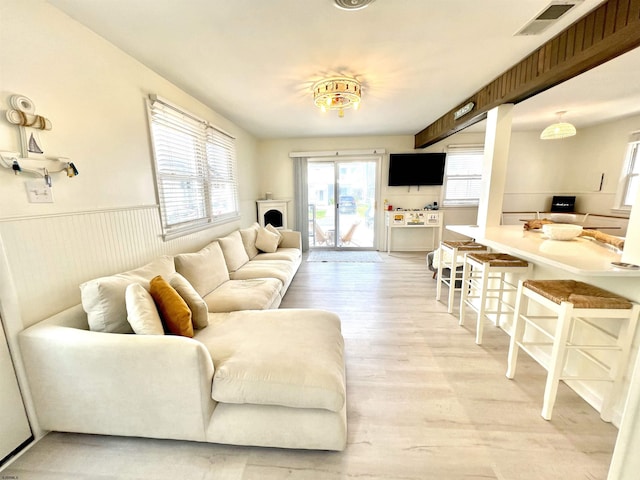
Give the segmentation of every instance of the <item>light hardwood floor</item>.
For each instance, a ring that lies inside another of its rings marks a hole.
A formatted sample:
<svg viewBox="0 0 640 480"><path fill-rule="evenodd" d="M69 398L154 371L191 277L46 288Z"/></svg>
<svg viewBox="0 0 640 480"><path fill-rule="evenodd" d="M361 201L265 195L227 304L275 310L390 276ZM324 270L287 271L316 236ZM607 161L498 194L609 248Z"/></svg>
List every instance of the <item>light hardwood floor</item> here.
<svg viewBox="0 0 640 480"><path fill-rule="evenodd" d="M474 344L474 321L460 328L455 317L447 314L445 305L435 301L435 285L422 254L380 254L381 263L303 263L280 308L306 307L323 308L337 312L342 318L346 349L348 397L348 446L344 452L321 452L239 447L176 441L54 433L48 435L0 474L0 478L27 480L138 479L268 480L273 479L395 479L399 480L420 479L605 479L617 433L615 426L602 422L596 412L562 383L551 422L540 417L545 371L522 353L515 381L505 378L508 337L504 332L487 326L482 348Z"/></svg>

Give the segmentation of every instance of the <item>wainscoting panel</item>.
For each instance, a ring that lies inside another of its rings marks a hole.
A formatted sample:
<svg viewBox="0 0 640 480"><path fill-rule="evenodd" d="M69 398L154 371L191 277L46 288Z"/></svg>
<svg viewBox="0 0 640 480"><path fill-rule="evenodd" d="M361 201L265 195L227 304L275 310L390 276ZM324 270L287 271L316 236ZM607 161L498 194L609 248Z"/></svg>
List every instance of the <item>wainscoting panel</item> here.
<svg viewBox="0 0 640 480"><path fill-rule="evenodd" d="M235 224L228 224L169 241L163 242L157 206L140 207L4 220L0 221L0 234L20 307L23 326L26 327L50 315L80 302L79 285L86 280L123 271L140 266L161 255L197 250L212 240L237 227Z"/></svg>

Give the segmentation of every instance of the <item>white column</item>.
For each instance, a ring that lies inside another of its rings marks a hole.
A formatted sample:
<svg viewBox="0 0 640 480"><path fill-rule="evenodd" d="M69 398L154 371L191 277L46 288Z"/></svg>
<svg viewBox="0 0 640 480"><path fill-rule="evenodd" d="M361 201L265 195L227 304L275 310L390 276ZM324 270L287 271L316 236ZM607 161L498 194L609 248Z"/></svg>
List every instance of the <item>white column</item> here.
<svg viewBox="0 0 640 480"><path fill-rule="evenodd" d="M640 189L639 189L630 215L625 238L625 243L621 259L624 262L640 265Z"/></svg>
<svg viewBox="0 0 640 480"><path fill-rule="evenodd" d="M483 230L487 227L500 225L501 219L506 178L506 173L510 144L513 104L503 104L493 109L488 112L484 150L482 181L477 221L478 226Z"/></svg>

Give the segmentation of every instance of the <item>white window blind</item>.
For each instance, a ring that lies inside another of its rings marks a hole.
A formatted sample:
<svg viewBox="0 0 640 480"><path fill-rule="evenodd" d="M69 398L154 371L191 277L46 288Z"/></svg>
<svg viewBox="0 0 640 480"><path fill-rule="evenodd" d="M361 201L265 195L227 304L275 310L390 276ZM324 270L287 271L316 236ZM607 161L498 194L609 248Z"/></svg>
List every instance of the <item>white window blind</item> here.
<svg viewBox="0 0 640 480"><path fill-rule="evenodd" d="M201 119L155 96L151 96L148 103L151 133L154 152L157 188L160 206L163 232L165 238L173 238L239 217L236 169L235 142L233 138Z"/></svg>
<svg viewBox="0 0 640 480"><path fill-rule="evenodd" d="M480 194L482 176L483 146L471 145L467 146L448 146L447 151L444 181L444 197L442 202L444 206L461 206L478 205Z"/></svg>

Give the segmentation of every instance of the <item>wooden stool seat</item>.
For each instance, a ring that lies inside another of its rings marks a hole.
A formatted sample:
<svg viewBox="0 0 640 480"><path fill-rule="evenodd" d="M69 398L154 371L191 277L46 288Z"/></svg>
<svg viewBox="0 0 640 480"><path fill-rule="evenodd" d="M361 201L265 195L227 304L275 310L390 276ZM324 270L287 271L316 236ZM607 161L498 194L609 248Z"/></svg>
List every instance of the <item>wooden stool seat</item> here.
<svg viewBox="0 0 640 480"><path fill-rule="evenodd" d="M631 346L640 313L640 306L623 297L586 283L572 280L520 280L514 314L514 325L509 347L507 377L514 379L518 353L521 348L548 371L541 415L550 421L560 380L606 381L612 386L604 396L600 412L602 420L611 421L614 407L619 397ZM553 316L533 315L528 314L528 305L531 300L553 313ZM567 367L569 351L579 355L578 370L576 366ZM618 332L611 332L611 320L619 324ZM551 347L550 355L543 349ZM530 332L529 338L525 339L526 331Z"/></svg>
<svg viewBox="0 0 640 480"><path fill-rule="evenodd" d="M501 319L504 314L510 314L514 311L513 298L517 289L516 280L507 277L507 275L517 275L526 277L530 275L532 267L527 261L504 253L482 253L475 252L466 254L462 278L459 325L465 325L465 312L467 305L477 313L476 322L476 344L482 345L485 319L495 319L494 323L497 327L501 327ZM510 292L511 296L510 303L507 296ZM495 304L495 308L491 308L491 304Z"/></svg>
<svg viewBox="0 0 640 480"><path fill-rule="evenodd" d="M455 291L460 291L460 287L456 287L456 283L461 282L462 278L462 272L458 273L457 268L463 265L465 255L469 252L476 252L487 251L487 247L472 241L441 241L440 248L437 275L436 300L440 301L441 295L441 288L443 284L448 286L449 290L447 299L448 313L452 313L453 309L454 297ZM444 277L443 271L446 267L450 270L449 277Z"/></svg>
<svg viewBox="0 0 640 480"><path fill-rule="evenodd" d="M574 308L600 308L627 309L632 308L632 303L627 299L598 287L582 282L571 280L526 280L523 286L560 305L562 301L573 303Z"/></svg>

